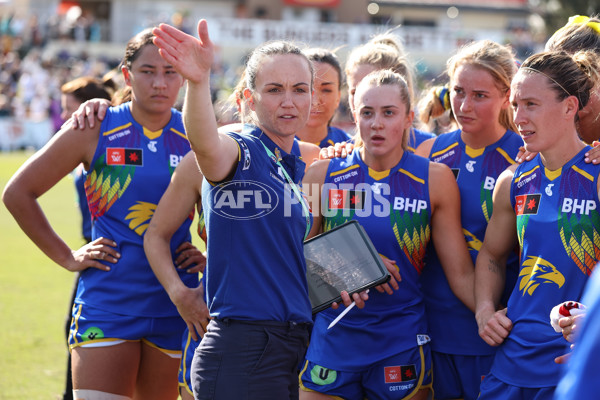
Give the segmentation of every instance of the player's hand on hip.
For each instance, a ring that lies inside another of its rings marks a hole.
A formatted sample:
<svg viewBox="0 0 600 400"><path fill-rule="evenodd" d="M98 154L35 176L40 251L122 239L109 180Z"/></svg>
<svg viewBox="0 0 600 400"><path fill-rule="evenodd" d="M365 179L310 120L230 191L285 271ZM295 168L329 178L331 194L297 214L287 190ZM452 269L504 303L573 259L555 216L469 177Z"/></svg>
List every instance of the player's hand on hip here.
<svg viewBox="0 0 600 400"><path fill-rule="evenodd" d="M105 263L115 264L121 256L117 249L117 243L110 239L100 237L85 245L79 249L72 251L72 259L66 264L65 268L71 271L81 271L90 268L95 268L106 271L110 271L110 266L106 265Z"/></svg>

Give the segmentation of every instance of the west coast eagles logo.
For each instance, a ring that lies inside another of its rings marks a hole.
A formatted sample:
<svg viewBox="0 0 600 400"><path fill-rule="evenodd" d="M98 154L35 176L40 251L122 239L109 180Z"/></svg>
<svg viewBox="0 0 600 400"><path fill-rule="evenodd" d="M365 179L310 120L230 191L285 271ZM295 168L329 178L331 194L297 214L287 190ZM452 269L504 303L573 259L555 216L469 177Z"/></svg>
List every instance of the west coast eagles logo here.
<svg viewBox="0 0 600 400"><path fill-rule="evenodd" d="M129 228L135 231L140 236L144 233L147 228L156 208L156 204L140 201L139 200L136 204L129 208L129 212L125 219L125 220L129 220Z"/></svg>
<svg viewBox="0 0 600 400"><path fill-rule="evenodd" d="M533 296L533 293L540 284L555 284L560 288L564 284L565 280L564 276L558 271L556 267L547 261L539 257L532 256L528 256L527 260L524 261L519 275L520 279L519 286L519 290L522 291L522 295L528 294Z"/></svg>

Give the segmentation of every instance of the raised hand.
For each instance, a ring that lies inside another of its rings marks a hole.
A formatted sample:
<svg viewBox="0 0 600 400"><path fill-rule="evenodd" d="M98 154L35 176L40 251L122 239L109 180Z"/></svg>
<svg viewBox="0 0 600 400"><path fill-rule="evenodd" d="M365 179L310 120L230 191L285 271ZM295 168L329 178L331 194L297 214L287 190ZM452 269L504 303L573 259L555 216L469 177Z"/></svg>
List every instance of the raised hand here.
<svg viewBox="0 0 600 400"><path fill-rule="evenodd" d="M204 81L208 81L210 70L214 57L214 46L209 37L206 19L201 19L198 24L198 33L199 39L188 34L167 24L161 24L153 30L154 37L154 44L159 48L159 52L163 59L172 65L183 77L191 82L196 83Z"/></svg>

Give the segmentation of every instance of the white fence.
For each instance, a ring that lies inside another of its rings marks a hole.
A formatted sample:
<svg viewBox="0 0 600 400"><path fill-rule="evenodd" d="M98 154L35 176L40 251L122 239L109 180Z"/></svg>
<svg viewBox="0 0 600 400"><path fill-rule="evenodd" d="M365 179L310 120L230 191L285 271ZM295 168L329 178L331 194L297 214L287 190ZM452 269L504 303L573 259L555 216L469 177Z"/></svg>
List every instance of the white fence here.
<svg viewBox="0 0 600 400"><path fill-rule="evenodd" d="M29 148L40 149L50 139L53 133L53 125L50 119L38 121L12 117L0 117L0 151L7 151L25 148Z"/></svg>

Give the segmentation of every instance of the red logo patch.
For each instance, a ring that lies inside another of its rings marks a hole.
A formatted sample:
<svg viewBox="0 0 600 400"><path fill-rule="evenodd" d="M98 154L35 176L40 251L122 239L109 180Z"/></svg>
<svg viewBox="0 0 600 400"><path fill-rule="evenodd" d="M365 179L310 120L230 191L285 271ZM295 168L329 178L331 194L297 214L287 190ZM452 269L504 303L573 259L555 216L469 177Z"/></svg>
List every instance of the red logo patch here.
<svg viewBox="0 0 600 400"><path fill-rule="evenodd" d="M516 215L533 214L537 214L540 202L541 194L530 194L526 195L520 195L516 196L515 201L515 211Z"/></svg>
<svg viewBox="0 0 600 400"><path fill-rule="evenodd" d="M143 166L143 161L142 156L143 154L141 149L114 148L106 148L106 161L107 165L132 165Z"/></svg>
<svg viewBox="0 0 600 400"><path fill-rule="evenodd" d="M345 192L344 190L336 189L333 189L329 190L329 209L341 209L345 208Z"/></svg>
<svg viewBox="0 0 600 400"><path fill-rule="evenodd" d="M329 189L329 200L328 204L330 210L343 209L363 209L366 195L366 192L362 191L355 190L337 189Z"/></svg>
<svg viewBox="0 0 600 400"><path fill-rule="evenodd" d="M384 367L385 383L396 383L409 381L417 379L416 373L416 369L414 365L410 365L406 366L396 366Z"/></svg>

